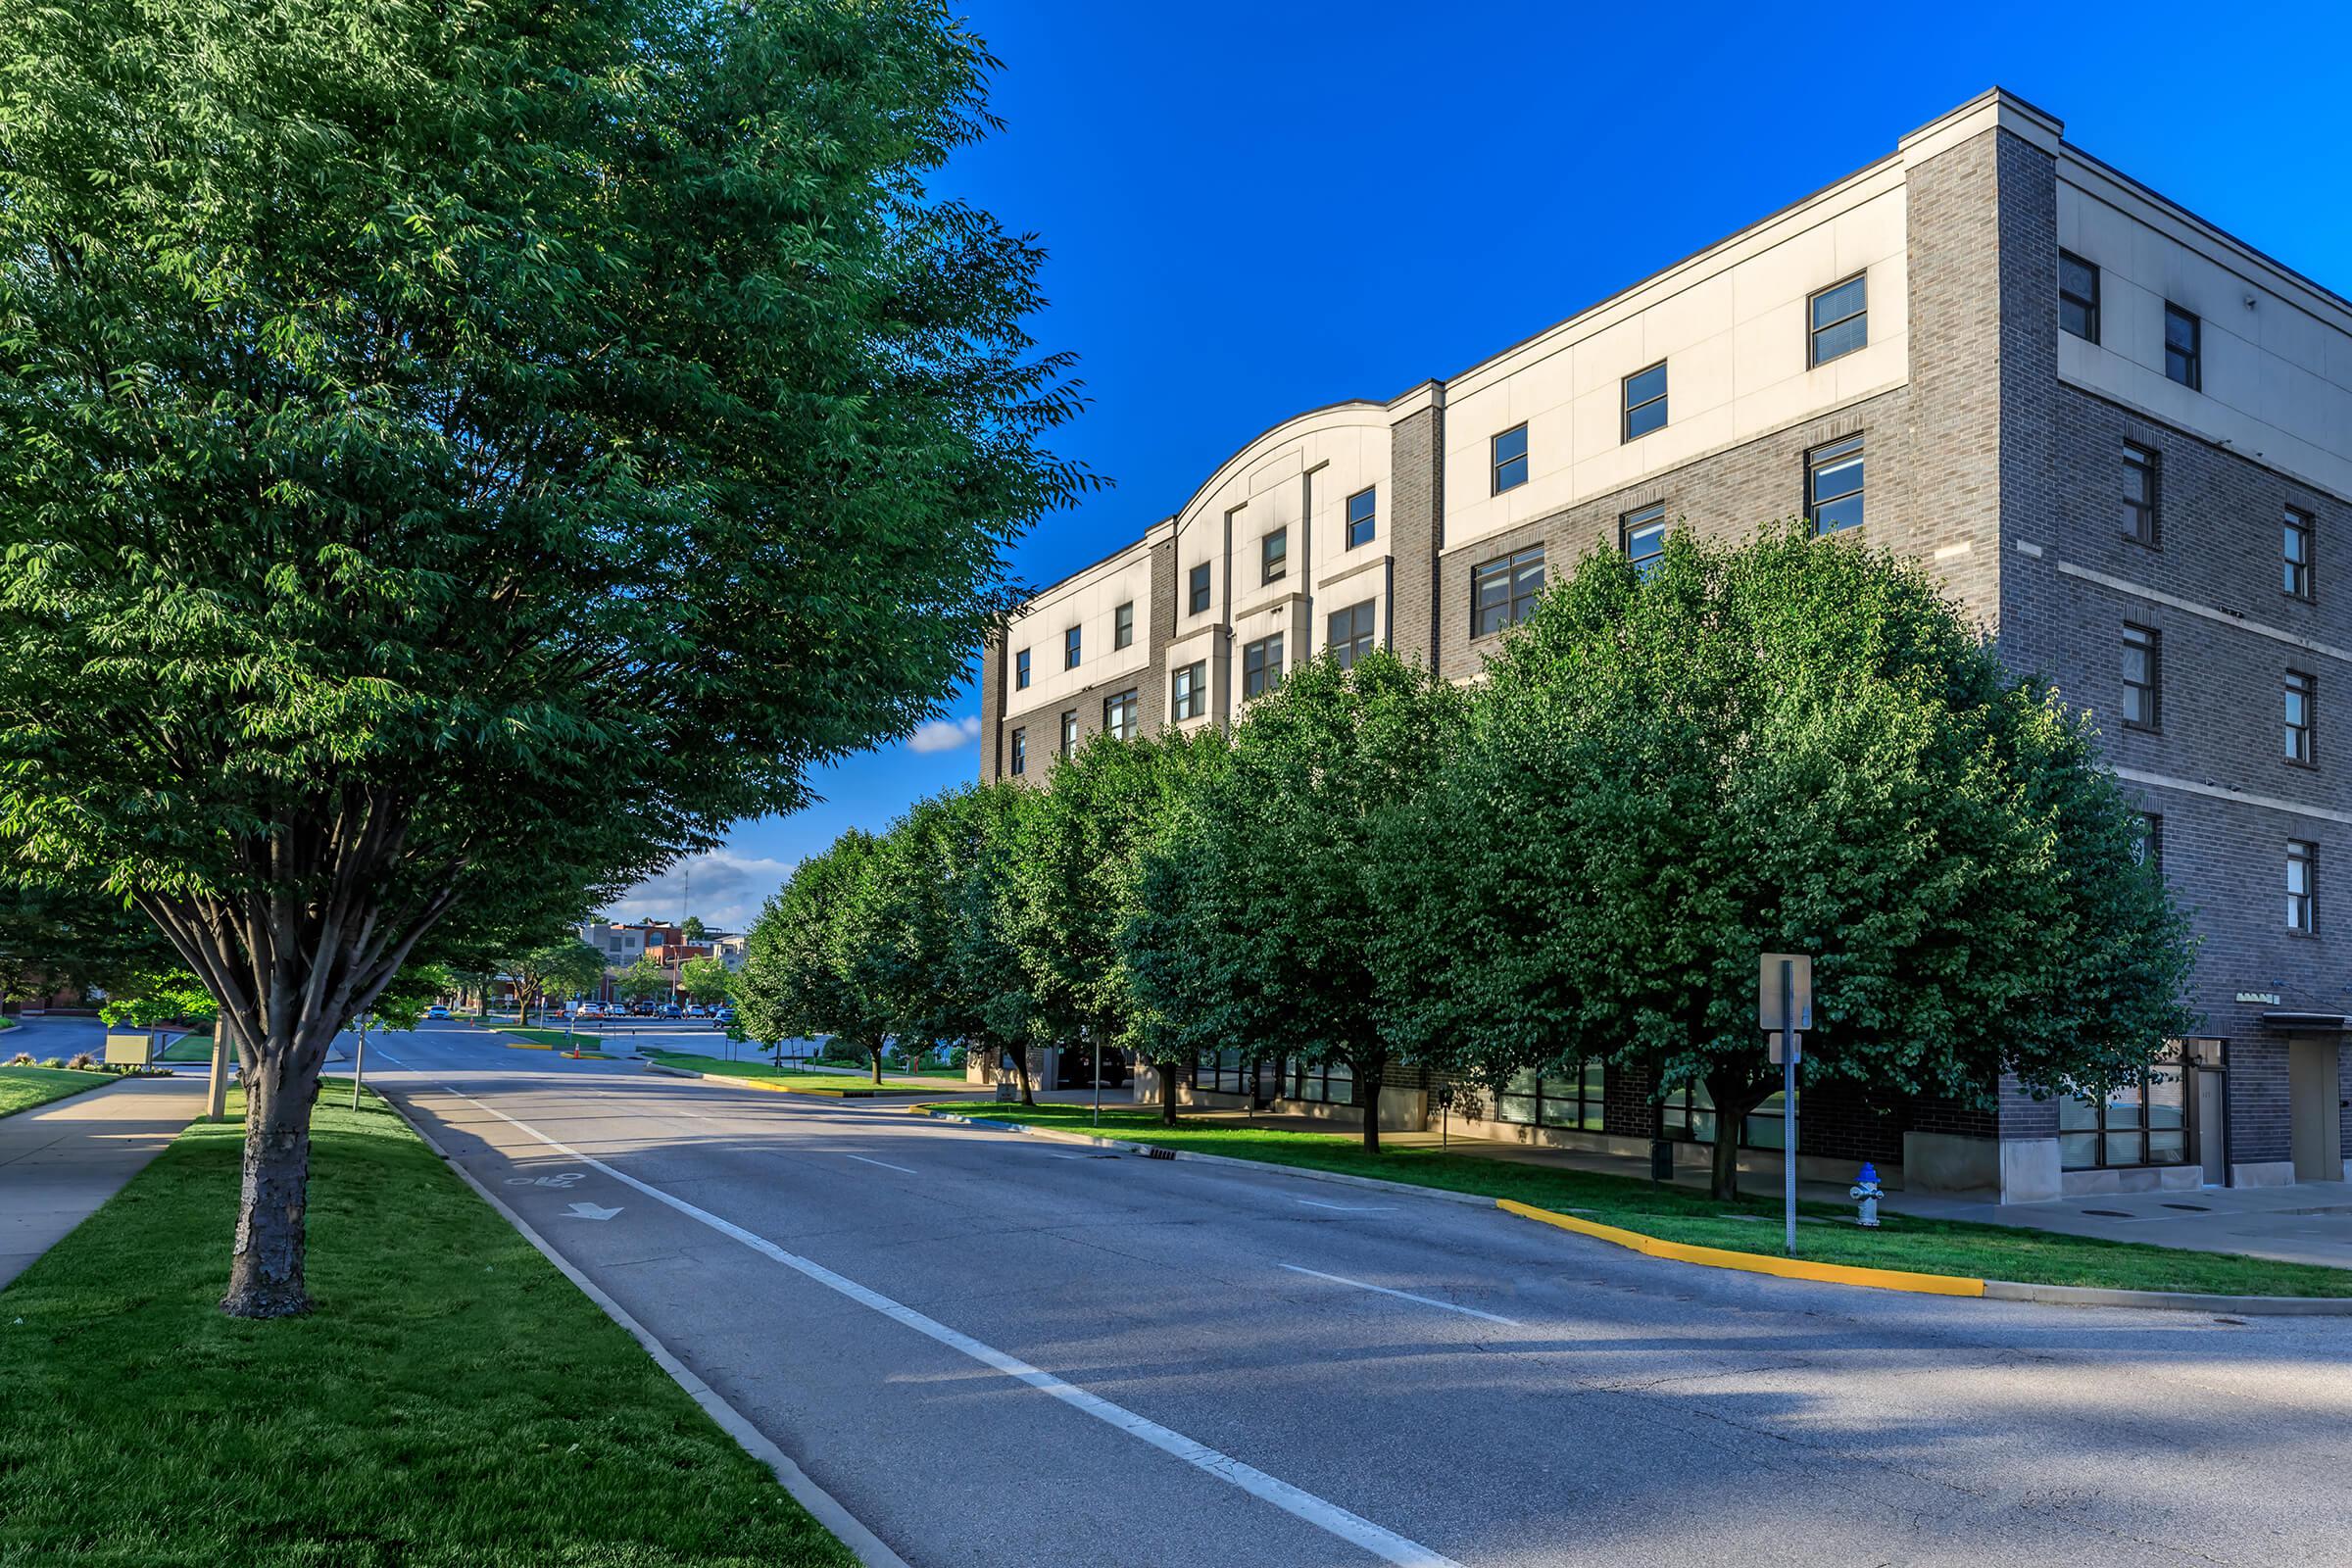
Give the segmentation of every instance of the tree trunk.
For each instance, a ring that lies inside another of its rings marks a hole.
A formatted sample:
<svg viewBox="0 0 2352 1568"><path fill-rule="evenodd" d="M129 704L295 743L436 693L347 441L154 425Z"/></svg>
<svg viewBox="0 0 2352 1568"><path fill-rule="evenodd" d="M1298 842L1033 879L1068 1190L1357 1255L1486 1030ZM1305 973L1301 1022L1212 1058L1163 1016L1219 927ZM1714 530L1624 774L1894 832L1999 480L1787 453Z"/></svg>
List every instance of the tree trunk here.
<svg viewBox="0 0 2352 1568"><path fill-rule="evenodd" d="M1034 1098L1033 1085L1025 1044L1011 1050L1021 1089L1021 1102L1025 1105L1034 1107L1037 1103Z"/></svg>
<svg viewBox="0 0 2352 1568"><path fill-rule="evenodd" d="M1369 1155L1378 1156L1381 1152L1380 1130L1378 1117L1380 1097L1385 1078L1386 1057L1384 1054L1356 1063L1355 1080L1357 1097L1363 1110L1362 1148Z"/></svg>
<svg viewBox="0 0 2352 1568"><path fill-rule="evenodd" d="M269 1052L262 1069L245 1084L246 1109L240 1202L228 1291L219 1303L224 1314L249 1318L274 1318L308 1313L312 1305L305 1289L307 1185L310 1150L309 1117L318 1088L316 1058L307 1068L296 1064L307 1054L291 1042Z"/></svg>
<svg viewBox="0 0 2352 1568"><path fill-rule="evenodd" d="M1177 1104L1177 1093L1180 1063L1172 1061L1153 1062L1161 1087L1160 1118L1163 1126L1174 1126L1178 1123Z"/></svg>
<svg viewBox="0 0 2352 1568"><path fill-rule="evenodd" d="M877 1087L883 1085L883 1065L884 1046L877 1043L868 1047L871 1065L872 1083Z"/></svg>
<svg viewBox="0 0 2352 1568"><path fill-rule="evenodd" d="M1706 1082L1715 1119L1715 1136L1712 1150L1710 1196L1717 1200L1735 1200L1740 1197L1738 1164L1740 1133L1746 1116L1778 1087L1777 1080L1769 1083L1740 1075L1710 1074Z"/></svg>

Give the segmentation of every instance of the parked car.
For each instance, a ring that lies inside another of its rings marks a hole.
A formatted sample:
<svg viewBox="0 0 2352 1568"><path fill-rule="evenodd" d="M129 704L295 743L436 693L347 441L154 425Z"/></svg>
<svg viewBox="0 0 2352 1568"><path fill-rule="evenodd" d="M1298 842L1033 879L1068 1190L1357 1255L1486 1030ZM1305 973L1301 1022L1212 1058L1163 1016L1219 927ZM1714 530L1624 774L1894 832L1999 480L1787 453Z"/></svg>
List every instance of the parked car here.
<svg viewBox="0 0 2352 1568"><path fill-rule="evenodd" d="M730 1004L722 1004L713 1010L711 1017L720 1024L730 1024L734 1022L736 1017L736 1009Z"/></svg>
<svg viewBox="0 0 2352 1568"><path fill-rule="evenodd" d="M578 1018L590 1018L601 1019L606 1016L607 1009L602 1003L590 1001L580 1004L575 1014Z"/></svg>
<svg viewBox="0 0 2352 1568"><path fill-rule="evenodd" d="M424 1016L429 1019L435 1019L446 1020L452 1017L451 1009L446 1005L436 1004L427 1009Z"/></svg>
<svg viewBox="0 0 2352 1568"><path fill-rule="evenodd" d="M690 1004L685 1006L683 1015L690 1018L700 1018L709 1016L708 1010L702 1005L698 1004Z"/></svg>
<svg viewBox="0 0 2352 1568"><path fill-rule="evenodd" d="M659 1010L659 1015L664 1018L676 1019L683 1016L682 1009L675 1003L662 1004Z"/></svg>

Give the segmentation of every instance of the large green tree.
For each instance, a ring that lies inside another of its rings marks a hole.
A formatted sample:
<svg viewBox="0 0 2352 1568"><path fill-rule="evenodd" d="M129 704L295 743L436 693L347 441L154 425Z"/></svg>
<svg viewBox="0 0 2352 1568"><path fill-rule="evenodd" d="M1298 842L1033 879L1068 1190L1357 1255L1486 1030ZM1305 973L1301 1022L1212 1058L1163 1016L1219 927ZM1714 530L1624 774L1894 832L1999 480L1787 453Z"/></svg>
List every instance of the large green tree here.
<svg viewBox="0 0 2352 1568"><path fill-rule="evenodd" d="M2131 1078L2191 1020L2182 1004L2191 946L2158 877L2134 857L2141 821L2100 760L2093 730L2041 680L2014 677L1918 566L1850 541L1788 526L1742 546L1704 545L1678 531L1646 577L1611 550L1590 553L1492 661L1465 737L1440 767L1417 867L1394 887L1424 941L1413 959L1439 978L1449 1024L1494 1077L1598 1056L1645 1071L1661 1089L1703 1085L1715 1108L1714 1191L1734 1195L1740 1120L1780 1086L1755 1023L1757 956L1772 950L1814 956L1815 1013L1801 1083L1841 1081L1882 1102L1923 1094L1984 1104L2005 1071L2041 1093Z"/></svg>
<svg viewBox="0 0 2352 1568"><path fill-rule="evenodd" d="M739 1025L750 1038L772 1044L788 1038L829 1036L859 1051L868 1059L874 1082L881 1083L883 1052L898 1021L893 948L900 939L879 922L883 904L875 889L882 851L875 836L852 829L823 852L801 862L784 887L766 903L747 937L746 963L738 978Z"/></svg>
<svg viewBox="0 0 2352 1568"><path fill-rule="evenodd" d="M9 8L0 39L0 858L6 875L132 900L217 998L247 1087L246 1165L224 1310L256 1317L302 1312L309 1115L327 1043L408 962L544 893L568 915L717 839L729 819L800 806L808 767L931 717L1004 602L1001 552L1029 520L1087 481L1042 444L1078 403L1063 361L1028 341L1039 252L925 179L986 129L987 53L939 0L634 0L554 10L514 0L95 1Z"/></svg>
<svg viewBox="0 0 2352 1568"><path fill-rule="evenodd" d="M596 988L605 971L605 956L599 949L569 934L556 941L525 949L509 960L504 971L514 984L522 1018L526 1021L533 1007L543 1008L549 1001L562 1001Z"/></svg>
<svg viewBox="0 0 2352 1568"><path fill-rule="evenodd" d="M692 1002L706 1005L714 1005L727 1000L731 991L732 983L730 974L721 960L713 956L702 956L684 960L679 967L679 987Z"/></svg>

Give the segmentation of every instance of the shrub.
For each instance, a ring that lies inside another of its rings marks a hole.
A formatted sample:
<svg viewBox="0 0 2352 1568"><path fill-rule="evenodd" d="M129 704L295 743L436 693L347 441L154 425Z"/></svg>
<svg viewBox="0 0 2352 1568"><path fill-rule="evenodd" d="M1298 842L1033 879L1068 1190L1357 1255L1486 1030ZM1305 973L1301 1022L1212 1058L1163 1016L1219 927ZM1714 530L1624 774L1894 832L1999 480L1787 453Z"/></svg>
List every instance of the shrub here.
<svg viewBox="0 0 2352 1568"><path fill-rule="evenodd" d="M30 1066L35 1064L35 1059L29 1053L20 1052L10 1058L8 1064L14 1066Z"/></svg>
<svg viewBox="0 0 2352 1568"><path fill-rule="evenodd" d="M97 1058L88 1053L84 1052L74 1055L66 1065L73 1070L90 1071L100 1066Z"/></svg>
<svg viewBox="0 0 2352 1568"><path fill-rule="evenodd" d="M62 1069L66 1065L63 1058L54 1056L43 1059L40 1065L53 1069Z"/></svg>

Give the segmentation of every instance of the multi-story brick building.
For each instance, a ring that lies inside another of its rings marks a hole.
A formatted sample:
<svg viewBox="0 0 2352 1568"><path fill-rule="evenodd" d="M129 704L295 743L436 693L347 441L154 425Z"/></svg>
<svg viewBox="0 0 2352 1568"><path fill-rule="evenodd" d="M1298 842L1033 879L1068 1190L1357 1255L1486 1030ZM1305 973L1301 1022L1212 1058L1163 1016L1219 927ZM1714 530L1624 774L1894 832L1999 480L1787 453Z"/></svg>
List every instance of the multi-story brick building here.
<svg viewBox="0 0 2352 1568"><path fill-rule="evenodd" d="M2317 710L2352 673L2352 589L2328 575L2352 528L2352 305L2072 146L2048 114L1995 90L1903 137L1889 156L1478 365L1387 400L1337 403L1286 420L1248 442L1140 540L1031 598L986 654L982 776L1039 776L1056 755L1099 731L1225 722L1298 659L1380 643L1466 680L1546 579L1597 540L1642 555L1669 524L1731 536L1795 514L1927 560L2018 668L2045 671L2099 723L2111 761L2149 813L2149 843L2202 941L2194 998L2206 1031L2135 1094L2057 1102L2006 1092L1993 1115L1952 1106L1806 1106L1808 1150L1900 1161L1913 1186L1996 1187L2015 1200L2128 1188L2344 1178L2351 1129L2344 879L2352 854L2352 793ZM1707 1109L1592 1064L1581 1077L1513 1086L1482 1118L1497 1137L1633 1143L1704 1129ZM1279 1071L1272 1095L1303 1105L1348 1101L1347 1089ZM1211 1062L1193 1094L1268 1090ZM1409 1085L1382 1114L1410 1123L1427 1109ZM1748 1128L1758 1149L1778 1144L1769 1115Z"/></svg>

